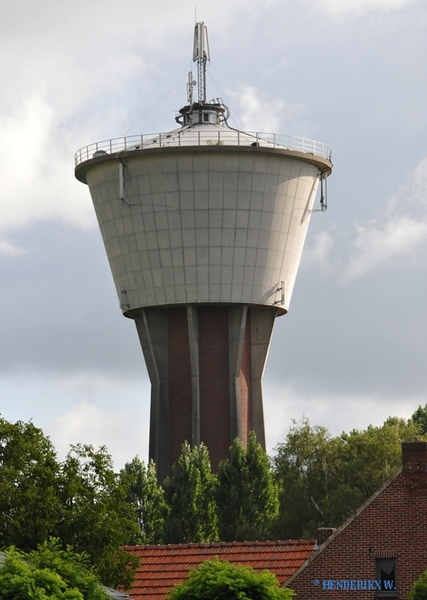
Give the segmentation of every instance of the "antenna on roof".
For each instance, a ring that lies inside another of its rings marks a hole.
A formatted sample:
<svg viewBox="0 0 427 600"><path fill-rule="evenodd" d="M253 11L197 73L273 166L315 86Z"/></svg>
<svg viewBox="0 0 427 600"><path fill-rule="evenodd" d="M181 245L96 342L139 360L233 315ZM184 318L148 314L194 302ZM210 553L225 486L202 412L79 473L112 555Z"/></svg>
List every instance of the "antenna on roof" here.
<svg viewBox="0 0 427 600"><path fill-rule="evenodd" d="M193 54L193 61L197 63L198 94L198 103L206 103L206 64L210 57L208 36L207 29L203 22L198 22L195 26Z"/></svg>
<svg viewBox="0 0 427 600"><path fill-rule="evenodd" d="M193 88L196 84L196 81L193 80L193 76L191 70L188 74L187 93L188 105L189 103L190 107L193 105Z"/></svg>

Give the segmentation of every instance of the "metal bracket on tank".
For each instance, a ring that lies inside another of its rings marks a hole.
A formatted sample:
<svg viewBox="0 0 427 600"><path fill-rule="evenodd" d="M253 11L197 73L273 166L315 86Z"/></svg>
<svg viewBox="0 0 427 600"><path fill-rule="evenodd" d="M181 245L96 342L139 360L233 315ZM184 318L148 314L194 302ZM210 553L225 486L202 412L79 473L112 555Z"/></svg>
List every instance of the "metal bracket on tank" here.
<svg viewBox="0 0 427 600"><path fill-rule="evenodd" d="M282 306L285 302L285 283L286 282L282 281L280 283L281 285L275 290L276 294L277 292L281 292L281 299L277 301L274 302L274 305L282 304Z"/></svg>
<svg viewBox="0 0 427 600"><path fill-rule="evenodd" d="M328 199L327 186L327 170L325 170L321 172L320 171L319 175L321 187L321 194L320 201L321 209L313 209L309 211L309 213L318 212L326 212L328 204L327 199Z"/></svg>
<svg viewBox="0 0 427 600"><path fill-rule="evenodd" d="M127 292L122 285L119 286L120 304L120 308L123 310L129 309L130 308L130 304L123 301L127 299L126 298Z"/></svg>
<svg viewBox="0 0 427 600"><path fill-rule="evenodd" d="M131 206L137 204L129 202L125 198L125 193L126 177L125 173L128 166L122 161L119 154L119 197L123 205Z"/></svg>
<svg viewBox="0 0 427 600"><path fill-rule="evenodd" d="M323 212L327 210L327 195L328 197L327 188L327 175L322 174L324 173L323 171L320 175L321 191L321 199L320 197L321 211L324 211Z"/></svg>

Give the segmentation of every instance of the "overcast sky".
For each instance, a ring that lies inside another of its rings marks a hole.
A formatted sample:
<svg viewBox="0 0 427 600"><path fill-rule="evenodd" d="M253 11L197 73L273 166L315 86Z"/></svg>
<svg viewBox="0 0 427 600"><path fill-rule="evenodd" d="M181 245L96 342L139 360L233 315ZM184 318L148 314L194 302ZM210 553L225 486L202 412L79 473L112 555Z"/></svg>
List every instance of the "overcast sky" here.
<svg viewBox="0 0 427 600"><path fill-rule="evenodd" d="M204 0L197 2L197 18L208 25L211 55L208 71L208 98L221 96L232 112L231 125L241 129L296 135L315 139L331 147L334 169L329 181L328 212L313 214L289 313L277 320L264 380L267 443L270 452L284 437L292 421L307 416L313 424L325 425L334 434L381 423L390 415L408 417L427 400L427 4L422 0ZM31 419L49 435L62 457L70 443L106 444L118 468L137 454L146 460L148 449L149 384L133 321L122 317L87 187L74 179L73 154L84 145L113 137L174 129L176 111L186 103L185 82L191 65L195 1L101 0L17 0L0 3L0 27L2 90L0 97L0 414L10 421Z"/></svg>

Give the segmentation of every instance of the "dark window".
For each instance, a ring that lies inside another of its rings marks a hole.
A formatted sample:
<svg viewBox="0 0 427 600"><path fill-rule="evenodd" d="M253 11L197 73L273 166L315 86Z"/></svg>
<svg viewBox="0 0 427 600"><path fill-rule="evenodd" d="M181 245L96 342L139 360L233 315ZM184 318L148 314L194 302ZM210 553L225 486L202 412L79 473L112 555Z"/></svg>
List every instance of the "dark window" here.
<svg viewBox="0 0 427 600"><path fill-rule="evenodd" d="M377 561L377 580L381 582L381 595L396 595L397 590L395 573L396 571L395 558L378 558Z"/></svg>
<svg viewBox="0 0 427 600"><path fill-rule="evenodd" d="M205 122L209 121L209 114L204 113L206 114L203 115L204 119Z"/></svg>

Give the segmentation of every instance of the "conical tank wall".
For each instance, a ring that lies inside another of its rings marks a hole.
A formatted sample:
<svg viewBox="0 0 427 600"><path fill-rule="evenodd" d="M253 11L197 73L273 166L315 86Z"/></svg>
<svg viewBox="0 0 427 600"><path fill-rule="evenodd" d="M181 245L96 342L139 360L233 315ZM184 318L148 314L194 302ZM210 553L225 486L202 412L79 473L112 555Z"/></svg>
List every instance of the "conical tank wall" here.
<svg viewBox="0 0 427 600"><path fill-rule="evenodd" d="M207 147L194 150L168 149L161 151L110 155L85 163L85 177L90 189L106 250L123 311L129 317L135 309L180 304L211 303L234 303L277 307L282 313L288 310L318 183L320 170L318 162L300 154L255 148L240 149Z"/></svg>

